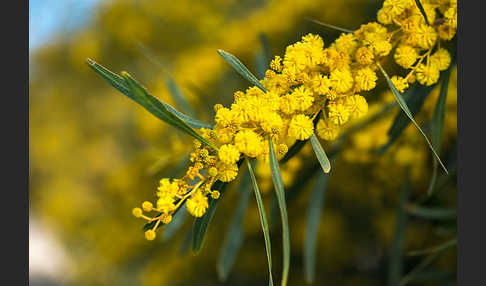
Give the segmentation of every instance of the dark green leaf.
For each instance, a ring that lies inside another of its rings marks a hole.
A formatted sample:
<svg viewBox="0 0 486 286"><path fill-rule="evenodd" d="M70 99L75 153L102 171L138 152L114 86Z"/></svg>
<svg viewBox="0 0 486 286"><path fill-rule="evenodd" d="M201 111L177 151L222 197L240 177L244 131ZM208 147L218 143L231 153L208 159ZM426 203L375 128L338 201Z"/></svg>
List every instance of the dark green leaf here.
<svg viewBox="0 0 486 286"><path fill-rule="evenodd" d="M400 198L400 204L397 208L397 216L395 229L389 257L388 280L388 285L393 286L397 285L402 275L403 267L403 252L402 247L407 221L407 214L404 212L403 207L407 202L410 190L410 183L408 174L402 186Z"/></svg>
<svg viewBox="0 0 486 286"><path fill-rule="evenodd" d="M322 26L330 28L336 30L346 33L354 33L354 31L347 29L336 26L329 24L321 22L320 21L308 18L305 19L309 21L310 21Z"/></svg>
<svg viewBox="0 0 486 286"><path fill-rule="evenodd" d="M255 56L256 76L257 74L258 78L263 79L268 68L270 61L270 52L268 40L265 34L261 33L259 37L260 38L261 48L256 54Z"/></svg>
<svg viewBox="0 0 486 286"><path fill-rule="evenodd" d="M212 189L220 191L220 198L216 199L209 198L209 204L208 208L203 216L199 218L195 219L193 226L192 241L192 250L194 254L197 254L200 250L204 241L205 235L208 227L216 210L217 205L224 195L225 187L228 184L218 180L213 184ZM241 159L238 163L238 168L242 164L243 160Z"/></svg>
<svg viewBox="0 0 486 286"><path fill-rule="evenodd" d="M278 163L271 138L268 139L269 148L270 166L271 168L272 178L274 185L280 210L282 226L283 246L283 264L282 281L281 286L287 286L288 275L290 260L290 236L289 231L287 210L285 196L284 187Z"/></svg>
<svg viewBox="0 0 486 286"><path fill-rule="evenodd" d="M426 141L430 149L433 153L436 159L439 163L446 173L448 173L447 169L442 162L438 154L426 135L415 120L410 110L402 96L398 91L385 71L379 63L378 66L385 77L390 88L391 89L394 96L401 108L412 122L422 135Z"/></svg>
<svg viewBox="0 0 486 286"><path fill-rule="evenodd" d="M235 56L231 54L219 49L218 52L227 62L231 64L234 69L241 75L250 82L259 88L263 91L266 92L266 90L256 77L238 60Z"/></svg>
<svg viewBox="0 0 486 286"><path fill-rule="evenodd" d="M427 25L431 25L430 24L427 17L426 13L420 1L421 0L415 0L415 2L417 6L424 18Z"/></svg>
<svg viewBox="0 0 486 286"><path fill-rule="evenodd" d="M420 255L429 254L435 253L449 248L454 246L457 245L457 238L455 238L450 240L449 240L437 246L427 249L423 250L411 251L407 253L407 255L412 256L416 256Z"/></svg>
<svg viewBox="0 0 486 286"><path fill-rule="evenodd" d="M248 169L251 179L259 212L261 225L264 235L268 265L269 273L269 285L273 285L272 265L271 244L269 229L263 202L259 188L250 162L247 160Z"/></svg>
<svg viewBox="0 0 486 286"><path fill-rule="evenodd" d="M331 168L331 165L327 156L319 141L315 135L316 134L312 134L310 138L311 143L314 151L319 162L324 172L325 173L329 173Z"/></svg>
<svg viewBox="0 0 486 286"><path fill-rule="evenodd" d="M239 198L238 205L234 213L230 224L224 238L222 248L221 246L219 258L217 265L217 270L220 281L226 281L227 278L233 266L238 253L241 247L244 238L243 225L244 216L246 212L249 198L251 193L249 188L250 186L248 170L243 175L238 188Z"/></svg>
<svg viewBox="0 0 486 286"><path fill-rule="evenodd" d="M178 230L181 228L186 220L187 216L187 211L182 211L174 214L171 222L165 226L165 229L163 230L162 237L163 242L167 242L176 232ZM183 207L182 205L181 208Z"/></svg>
<svg viewBox="0 0 486 286"><path fill-rule="evenodd" d="M280 163L284 163L291 159L292 157L299 153L302 148L304 147L307 142L307 140L298 140L290 147L288 151L285 155L280 161Z"/></svg>
<svg viewBox="0 0 486 286"><path fill-rule="evenodd" d="M305 278L307 283L312 284L315 276L315 259L319 224L323 207L324 207L325 197L327 190L329 175L319 172L314 184L309 201L309 205L307 209L307 218L304 249L304 264Z"/></svg>
<svg viewBox="0 0 486 286"><path fill-rule="evenodd" d="M440 220L446 220L455 219L457 214L456 209L454 208L429 207L425 207L413 204L406 204L405 209L409 215L425 219Z"/></svg>
<svg viewBox="0 0 486 286"><path fill-rule="evenodd" d="M436 103L432 119L431 126L431 138L432 144L439 153L440 151L440 143L442 135L445 112L446 98L447 96L451 67L444 72L441 86L439 96ZM431 195L435 187L437 177L438 165L436 160L434 160L433 165L433 169L432 178L429 184L427 195Z"/></svg>

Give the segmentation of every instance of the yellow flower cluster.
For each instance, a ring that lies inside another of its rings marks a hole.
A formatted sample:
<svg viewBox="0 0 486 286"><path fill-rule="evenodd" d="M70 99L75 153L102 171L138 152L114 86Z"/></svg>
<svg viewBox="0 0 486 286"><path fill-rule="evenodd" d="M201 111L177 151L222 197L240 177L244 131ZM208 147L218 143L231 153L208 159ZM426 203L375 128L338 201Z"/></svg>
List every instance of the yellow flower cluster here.
<svg viewBox="0 0 486 286"><path fill-rule="evenodd" d="M367 100L359 93L372 90L376 87L378 61L392 52L394 45L398 44L394 56L397 63L412 70L406 78L392 77L399 90L405 89L414 74L419 83L429 85L438 81L439 71L447 68L450 63L450 56L446 49L438 49L431 54L437 43L439 26L450 24L445 17L439 22L435 10L446 11L456 3L431 4L424 0L426 9L434 26L428 26L412 0L386 0L377 17L382 24L374 22L363 25L353 33L343 34L326 49L320 36L309 34L302 37L301 41L287 47L283 58L275 56L261 83L265 91L255 86L234 93L234 100L230 107L215 104L215 126L211 129L200 129L201 135L215 146L217 150L194 141L195 148L190 157L192 164L182 179L161 179L157 194L158 198L156 207L142 205L143 210L160 212L159 216L153 218L145 216L139 208L134 209L134 215L155 223L154 227L146 233L146 239L155 239L154 231L160 223L169 223L174 213L185 203L188 212L195 217L202 217L208 207L209 196L213 199L219 198L219 192L211 189L215 181L230 182L238 176L238 162L242 157L258 159L268 163L269 151L268 139L276 146L277 158L282 158L296 140L307 140L315 132L323 140L333 140L338 136L340 127L351 119L364 117L368 110ZM400 26L398 30L390 32L384 24L392 24ZM422 63L426 57L428 63Z"/></svg>
<svg viewBox="0 0 486 286"><path fill-rule="evenodd" d="M412 83L416 81L423 85L429 86L436 83L439 78L440 72L448 68L451 61L450 53L445 49L440 47L440 40L448 41L454 37L457 27L457 0L421 0L427 20L427 22L417 6L414 0L386 0L377 15L378 20L381 24L388 25L395 30L392 32L393 40L397 45L393 55L395 62L402 67L410 70L405 77L396 76L392 77L392 81L399 91L402 92Z"/></svg>

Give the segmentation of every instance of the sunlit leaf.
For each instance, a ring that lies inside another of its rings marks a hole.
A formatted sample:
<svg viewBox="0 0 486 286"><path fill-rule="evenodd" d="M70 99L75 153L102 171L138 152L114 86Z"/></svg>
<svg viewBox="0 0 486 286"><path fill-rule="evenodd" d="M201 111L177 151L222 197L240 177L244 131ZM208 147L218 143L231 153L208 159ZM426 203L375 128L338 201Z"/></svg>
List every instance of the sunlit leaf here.
<svg viewBox="0 0 486 286"><path fill-rule="evenodd" d="M316 134L312 134L310 138L311 143L316 156L324 172L325 173L329 173L331 168L331 165L327 156L319 141L315 135Z"/></svg>

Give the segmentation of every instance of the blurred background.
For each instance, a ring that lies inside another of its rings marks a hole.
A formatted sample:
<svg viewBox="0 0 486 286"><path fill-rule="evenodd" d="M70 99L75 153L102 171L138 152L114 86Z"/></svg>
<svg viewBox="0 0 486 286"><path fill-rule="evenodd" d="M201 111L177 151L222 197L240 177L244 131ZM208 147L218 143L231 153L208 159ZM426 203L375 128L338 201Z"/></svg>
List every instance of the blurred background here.
<svg viewBox="0 0 486 286"><path fill-rule="evenodd" d="M216 53L219 48L236 55L255 73L257 59L263 55L283 55L286 46L308 33L320 34L328 45L340 34L305 19L310 18L352 30L373 20L382 2L367 0L328 1L306 0L297 1L233 0L196 1L102 0L30 0L29 37L30 213L29 273L31 285L206 285L266 285L268 277L264 244L255 199L250 196L244 223L244 239L232 270L224 283L219 280L216 266L220 258L220 249L232 216L241 198L237 190L238 182L231 184L212 221L203 248L198 256L192 255L187 243L192 223L188 216L179 218L180 227L171 231L162 230L155 241L145 241L141 221L132 216L131 209L152 196L160 178L183 175L192 140L159 120L119 93L90 70L84 61L89 57L115 72L127 71L147 87L152 94L180 109L184 108L200 120L212 123L214 103L231 104L234 91L246 89L249 85ZM401 136L382 155L375 151L388 142L387 132L399 110L395 108L345 138L335 160L321 217L317 243L315 285L390 285L392 247L399 240L404 253L397 268L404 276L422 262L423 256L406 256L407 251L431 248L454 238L456 229L454 210L456 202L455 157L456 130L457 74L453 68L449 85L441 155L451 172L447 177L439 169L436 192L432 198L420 201L428 187L433 168L430 152L416 129L409 125ZM303 266L303 249L307 210L312 187L319 170L310 146L305 146L302 152L282 167L286 189L292 192L288 203L292 250L289 285L305 285ZM436 259L410 284L421 285L455 285L456 252L453 248ZM258 165L257 174L263 190L267 212L274 215L271 221L275 281L279 280L281 268L281 237L270 175L267 167ZM365 95L370 103L370 117L394 100L381 78L377 90ZM438 85L427 98L416 117L421 125L428 127L439 92ZM171 96L167 86L168 76L180 87L189 105L184 107ZM410 188L407 197L410 212L404 215L399 207L400 192L408 180ZM325 149L333 147L323 141Z"/></svg>

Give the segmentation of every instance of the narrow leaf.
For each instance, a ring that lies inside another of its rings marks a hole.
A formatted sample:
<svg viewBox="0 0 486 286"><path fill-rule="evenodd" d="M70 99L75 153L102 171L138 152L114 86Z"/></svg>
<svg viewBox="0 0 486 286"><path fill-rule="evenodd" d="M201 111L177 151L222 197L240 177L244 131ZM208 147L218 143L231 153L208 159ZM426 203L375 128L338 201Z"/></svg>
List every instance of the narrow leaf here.
<svg viewBox="0 0 486 286"><path fill-rule="evenodd" d="M389 258L388 279L388 286L396 286L401 278L403 269L403 253L402 246L407 223L408 219L406 214L403 209L403 205L407 203L408 198L410 190L410 182L407 174L407 176L402 186L400 198L400 204L397 208L396 219L396 224Z"/></svg>
<svg viewBox="0 0 486 286"><path fill-rule="evenodd" d="M449 248L454 246L457 245L457 238L453 238L453 239L447 241L437 246L423 250L411 251L407 253L407 255L412 256L416 256L420 255L429 254L435 253Z"/></svg>
<svg viewBox="0 0 486 286"><path fill-rule="evenodd" d="M347 29L343 28L333 25L321 22L320 21L308 18L305 19L309 21L310 21L322 26L330 28L336 30L346 33L354 33L354 31Z"/></svg>
<svg viewBox="0 0 486 286"><path fill-rule="evenodd" d="M298 140L290 147L288 151L285 155L280 161L282 164L286 162L299 153L302 148L304 147L307 142L307 140Z"/></svg>
<svg viewBox="0 0 486 286"><path fill-rule="evenodd" d="M446 96L447 97L450 75L451 67L444 72L444 73L438 99L437 100L434 111L431 124L431 138L432 144L439 153L440 151L440 143L443 131L443 127L445 114ZM434 160L433 165L433 169L432 178L429 184L427 195L430 196L433 192L437 178L438 165L436 160Z"/></svg>
<svg viewBox="0 0 486 286"><path fill-rule="evenodd" d="M111 85L120 92L136 102L142 105L142 103L147 102L142 98L140 98L131 93L128 84L124 78L110 71L101 65L90 59L87 59L88 66L104 79ZM186 122L190 127L195 128L211 128L211 125L202 122L180 112L175 109L171 106L163 102L160 102L163 106ZM148 108L144 106L144 108ZM156 117L160 117L156 115Z"/></svg>
<svg viewBox="0 0 486 286"><path fill-rule="evenodd" d="M455 208L428 207L425 207L413 204L408 204L404 206L407 213L413 216L425 219L440 220L447 220L456 218L457 212Z"/></svg>
<svg viewBox="0 0 486 286"><path fill-rule="evenodd" d="M216 199L209 198L209 205L207 210L205 214L201 217L196 219L193 225L192 240L192 250L194 254L197 254L200 250L204 241L205 235L208 227L216 210L217 205L222 198L224 194L225 188L227 185L227 183L217 180L213 185L212 189L220 191L220 198ZM243 160L238 161L238 168L242 164Z"/></svg>
<svg viewBox="0 0 486 286"><path fill-rule="evenodd" d="M266 90L256 77L243 65L239 59L238 59L233 55L224 51L224 50L219 49L218 52L227 62L231 64L234 69L241 75L250 82L259 88L263 91L266 92Z"/></svg>
<svg viewBox="0 0 486 286"><path fill-rule="evenodd" d="M314 151L319 162L324 172L325 173L329 173L331 168L331 166L328 158L325 152L315 134L312 134L310 138L311 143Z"/></svg>
<svg viewBox="0 0 486 286"><path fill-rule="evenodd" d="M379 63L378 66L385 77L390 88L391 89L394 96L399 105L422 135L426 141L429 147L445 172L448 173L447 169L442 162L434 147L432 145L428 138L424 132L417 123L414 118L405 101L392 82L388 75Z"/></svg>
<svg viewBox="0 0 486 286"><path fill-rule="evenodd" d="M276 193L280 211L282 225L283 247L283 266L282 279L281 286L287 286L288 275L290 260L290 236L289 231L287 210L285 196L284 187L281 175L280 170L271 138L268 139L269 149L270 165L271 169L272 177Z"/></svg>
<svg viewBox="0 0 486 286"><path fill-rule="evenodd" d="M225 235L221 249L217 266L217 270L220 281L224 282L231 271L238 253L240 249L244 239L243 224L244 216L246 212L249 199L251 193L249 189L250 182L248 171L245 171L238 187L239 198L238 205L232 217L231 222Z"/></svg>
<svg viewBox="0 0 486 286"><path fill-rule="evenodd" d="M423 16L425 21L427 25L431 25L430 24L427 17L426 13L420 1L421 0L415 0L415 2L418 8Z"/></svg>
<svg viewBox="0 0 486 286"><path fill-rule="evenodd" d="M325 195L327 191L327 187L329 175L319 172L318 176L315 181L310 197L307 212L307 217L304 250L304 264L305 278L307 283L312 284L315 276L315 259L319 224L321 217L322 210L324 206L325 199Z"/></svg>
<svg viewBox="0 0 486 286"><path fill-rule="evenodd" d="M266 216L263 202L259 188L253 170L249 161L247 161L248 169L251 179L259 212L261 224L264 236L266 251L269 273L269 285L273 285L272 268L271 242L270 237L269 228Z"/></svg>
<svg viewBox="0 0 486 286"><path fill-rule="evenodd" d="M160 119L168 123L173 126L197 139L203 143L217 150L217 147L205 139L176 114L171 112L166 108L167 104L163 104L160 100L153 96L149 94L143 86L142 86L127 73L122 71L122 75L126 82L129 88L130 93L133 94L137 102L143 106L147 110Z"/></svg>
<svg viewBox="0 0 486 286"><path fill-rule="evenodd" d="M171 222L165 226L165 229L163 230L162 237L163 242L167 242L170 238L172 238L175 233L181 228L186 220L187 216L187 212L186 211L182 211L173 215L173 218Z"/></svg>

